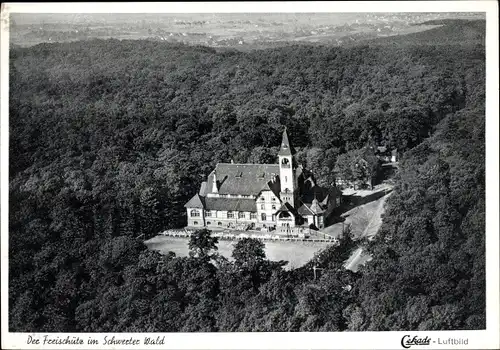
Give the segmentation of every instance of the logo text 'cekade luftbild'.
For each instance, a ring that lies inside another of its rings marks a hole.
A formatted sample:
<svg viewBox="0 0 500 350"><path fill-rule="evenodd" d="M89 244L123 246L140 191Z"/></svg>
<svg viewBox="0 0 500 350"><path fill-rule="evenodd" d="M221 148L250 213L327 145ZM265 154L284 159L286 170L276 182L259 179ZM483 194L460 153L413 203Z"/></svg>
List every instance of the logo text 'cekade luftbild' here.
<svg viewBox="0 0 500 350"><path fill-rule="evenodd" d="M412 339L410 335L405 335L401 340L401 344L403 348L409 348L414 345L429 345L431 340L432 339L428 337L422 338L417 337L419 336L414 336Z"/></svg>
<svg viewBox="0 0 500 350"><path fill-rule="evenodd" d="M401 340L401 346L406 349L407 349L413 346L430 345L432 339L427 336L423 338L416 336L411 337L410 335L405 335ZM453 338L443 339L439 338L436 340L432 341L432 343L436 343L440 345L468 345L468 338Z"/></svg>

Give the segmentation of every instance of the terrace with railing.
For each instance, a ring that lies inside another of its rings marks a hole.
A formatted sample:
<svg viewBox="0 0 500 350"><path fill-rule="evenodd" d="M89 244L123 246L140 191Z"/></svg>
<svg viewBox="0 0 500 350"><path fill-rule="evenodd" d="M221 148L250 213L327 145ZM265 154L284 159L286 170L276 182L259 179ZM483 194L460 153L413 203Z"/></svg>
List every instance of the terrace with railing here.
<svg viewBox="0 0 500 350"><path fill-rule="evenodd" d="M252 238L267 241L299 241L320 242L324 242L334 244L338 244L338 239L329 235L321 234L307 235L304 233L299 233L299 230L292 230L286 234L279 234L272 232L266 232L248 231L244 232L226 229L221 231L212 231L212 236L220 239L221 240L240 240L246 238ZM160 233L160 235L174 237L185 238L189 238L196 230L188 229L169 229L171 230L166 230Z"/></svg>

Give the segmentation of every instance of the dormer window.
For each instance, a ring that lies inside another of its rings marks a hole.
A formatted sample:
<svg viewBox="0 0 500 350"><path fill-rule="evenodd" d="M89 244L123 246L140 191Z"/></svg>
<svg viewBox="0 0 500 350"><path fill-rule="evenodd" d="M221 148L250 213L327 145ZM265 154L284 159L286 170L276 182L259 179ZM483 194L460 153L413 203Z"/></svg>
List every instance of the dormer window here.
<svg viewBox="0 0 500 350"><path fill-rule="evenodd" d="M310 190L313 186L312 187L312 183L311 179L307 179L305 182L304 186L306 191Z"/></svg>

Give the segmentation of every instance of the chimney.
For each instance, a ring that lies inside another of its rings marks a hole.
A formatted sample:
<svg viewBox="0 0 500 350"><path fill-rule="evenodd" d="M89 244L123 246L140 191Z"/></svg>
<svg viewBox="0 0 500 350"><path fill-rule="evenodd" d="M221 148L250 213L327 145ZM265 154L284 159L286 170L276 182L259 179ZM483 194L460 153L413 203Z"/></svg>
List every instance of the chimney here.
<svg viewBox="0 0 500 350"><path fill-rule="evenodd" d="M213 182L212 187L212 192L214 193L218 193L217 179L216 176L216 170L214 170Z"/></svg>

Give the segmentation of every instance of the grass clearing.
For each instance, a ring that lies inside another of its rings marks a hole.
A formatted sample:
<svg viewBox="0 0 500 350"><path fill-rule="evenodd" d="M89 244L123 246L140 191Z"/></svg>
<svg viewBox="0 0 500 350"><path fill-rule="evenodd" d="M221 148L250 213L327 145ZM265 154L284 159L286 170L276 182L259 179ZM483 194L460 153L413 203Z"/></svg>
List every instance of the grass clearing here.
<svg viewBox="0 0 500 350"><path fill-rule="evenodd" d="M312 259L315 253L327 247L328 243L314 242L264 242L266 256L271 260L275 261L284 260L289 262L285 268L290 269L300 267ZM188 245L188 238L182 238L163 236L159 235L150 239L145 242L146 246L151 250L156 250L163 254L167 254L170 250L178 256L188 256L189 252ZM223 256L231 260L231 256L234 246L238 241L231 241L221 240L218 244L218 252Z"/></svg>

